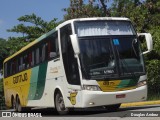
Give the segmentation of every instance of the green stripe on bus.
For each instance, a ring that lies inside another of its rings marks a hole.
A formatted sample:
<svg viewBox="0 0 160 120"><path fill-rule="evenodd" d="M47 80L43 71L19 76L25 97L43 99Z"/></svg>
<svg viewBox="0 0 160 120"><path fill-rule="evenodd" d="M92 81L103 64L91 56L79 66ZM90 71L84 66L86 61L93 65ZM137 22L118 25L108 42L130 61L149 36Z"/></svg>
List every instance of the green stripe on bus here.
<svg viewBox="0 0 160 120"><path fill-rule="evenodd" d="M45 85L46 77L47 68L48 62L46 62L41 64L40 63L39 68L38 78L37 85L36 94L34 98L34 100L37 100L41 98L43 94Z"/></svg>
<svg viewBox="0 0 160 120"><path fill-rule="evenodd" d="M32 72L31 70L32 73L31 74L30 87L28 98L28 100L33 100L35 96L37 87L37 83L39 70L39 66L32 68Z"/></svg>
<svg viewBox="0 0 160 120"><path fill-rule="evenodd" d="M129 79L121 80L120 84L116 87L118 88L123 88L136 86L139 78L135 78L137 79Z"/></svg>

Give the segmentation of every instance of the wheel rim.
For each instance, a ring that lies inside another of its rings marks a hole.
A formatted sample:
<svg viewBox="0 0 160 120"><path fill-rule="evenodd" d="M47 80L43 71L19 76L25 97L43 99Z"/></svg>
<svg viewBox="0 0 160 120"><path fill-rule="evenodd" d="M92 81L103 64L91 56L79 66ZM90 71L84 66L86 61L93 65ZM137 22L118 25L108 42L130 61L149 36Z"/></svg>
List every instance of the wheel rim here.
<svg viewBox="0 0 160 120"><path fill-rule="evenodd" d="M64 101L62 96L60 95L59 94L58 101L58 106L57 106L59 109L59 111L64 111L65 109Z"/></svg>
<svg viewBox="0 0 160 120"><path fill-rule="evenodd" d="M69 111L69 109L65 107L65 105L63 97L61 93L60 92L56 94L55 102L55 106L58 113L58 114L63 115L67 114Z"/></svg>

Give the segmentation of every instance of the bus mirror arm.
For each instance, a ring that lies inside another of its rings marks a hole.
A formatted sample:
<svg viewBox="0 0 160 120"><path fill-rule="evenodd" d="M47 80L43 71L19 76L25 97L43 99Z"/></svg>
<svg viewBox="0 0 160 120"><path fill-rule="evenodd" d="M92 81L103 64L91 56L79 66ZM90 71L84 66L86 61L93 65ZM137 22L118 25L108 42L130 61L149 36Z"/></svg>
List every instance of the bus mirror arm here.
<svg viewBox="0 0 160 120"><path fill-rule="evenodd" d="M70 36L70 37L72 45L75 55L76 55L80 54L79 43L78 42L78 38L77 34L73 34L71 35Z"/></svg>
<svg viewBox="0 0 160 120"><path fill-rule="evenodd" d="M152 37L150 33L138 33L138 37L141 36L145 36L146 44L147 44L147 48L148 50L142 53L144 54L148 53L153 50L153 44Z"/></svg>

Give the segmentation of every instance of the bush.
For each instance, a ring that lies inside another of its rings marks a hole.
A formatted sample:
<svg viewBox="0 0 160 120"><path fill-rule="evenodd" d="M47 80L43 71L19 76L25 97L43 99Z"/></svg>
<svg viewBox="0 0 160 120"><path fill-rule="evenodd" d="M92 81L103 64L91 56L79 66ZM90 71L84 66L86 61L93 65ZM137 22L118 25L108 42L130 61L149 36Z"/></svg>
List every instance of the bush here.
<svg viewBox="0 0 160 120"><path fill-rule="evenodd" d="M5 109L5 103L4 96L3 85L3 81L4 80L0 79L0 110Z"/></svg>
<svg viewBox="0 0 160 120"><path fill-rule="evenodd" d="M151 60L147 62L147 68L148 82L148 95L149 99L153 99L153 95L155 99L155 97L158 99L160 99L160 60Z"/></svg>

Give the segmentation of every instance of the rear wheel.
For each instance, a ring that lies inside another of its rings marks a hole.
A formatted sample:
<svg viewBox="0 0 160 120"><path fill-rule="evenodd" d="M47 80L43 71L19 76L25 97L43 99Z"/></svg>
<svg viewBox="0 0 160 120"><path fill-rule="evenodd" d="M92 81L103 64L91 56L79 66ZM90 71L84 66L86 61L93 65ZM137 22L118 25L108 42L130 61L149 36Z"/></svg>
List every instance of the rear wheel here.
<svg viewBox="0 0 160 120"><path fill-rule="evenodd" d="M109 111L117 111L120 107L121 104L116 104L114 105L110 105L104 107Z"/></svg>
<svg viewBox="0 0 160 120"><path fill-rule="evenodd" d="M17 97L16 102L16 111L18 112L22 112L22 108L19 97Z"/></svg>
<svg viewBox="0 0 160 120"><path fill-rule="evenodd" d="M59 92L58 92L55 97L55 107L58 113L58 114L63 115L67 114L69 111L69 109L65 107L65 106L62 94Z"/></svg>
<svg viewBox="0 0 160 120"><path fill-rule="evenodd" d="M12 107L11 108L15 110L16 110L16 101L13 97L11 101L12 103Z"/></svg>

